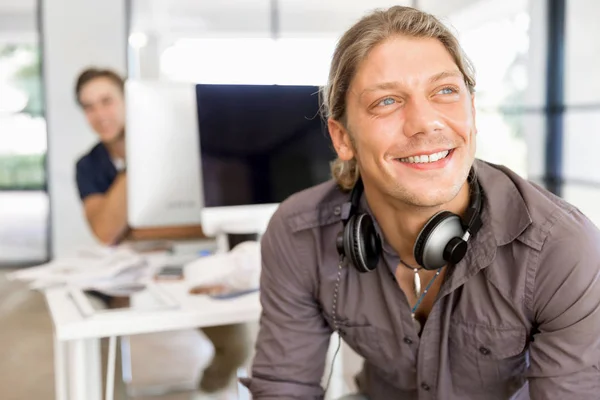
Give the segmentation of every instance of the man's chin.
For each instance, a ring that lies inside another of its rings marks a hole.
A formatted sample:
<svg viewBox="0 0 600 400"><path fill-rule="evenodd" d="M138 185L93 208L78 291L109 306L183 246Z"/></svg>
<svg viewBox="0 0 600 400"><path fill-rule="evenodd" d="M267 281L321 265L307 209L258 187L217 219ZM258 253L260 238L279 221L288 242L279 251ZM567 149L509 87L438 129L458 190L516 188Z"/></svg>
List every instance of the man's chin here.
<svg viewBox="0 0 600 400"><path fill-rule="evenodd" d="M118 133L110 132L112 133L101 134L100 137L101 141L105 144L112 144L119 141L120 140L124 137L124 133Z"/></svg>
<svg viewBox="0 0 600 400"><path fill-rule="evenodd" d="M446 204L450 202L455 196L450 195L441 193L437 193L428 196L424 196L414 197L413 205L417 207L424 208L435 208L442 207Z"/></svg>
<svg viewBox="0 0 600 400"><path fill-rule="evenodd" d="M460 187L457 188L452 185L437 183L432 181L428 183L408 187L404 185L400 186L393 196L394 197L402 202L415 207L424 208L434 208L442 206L452 201L456 196L460 190Z"/></svg>

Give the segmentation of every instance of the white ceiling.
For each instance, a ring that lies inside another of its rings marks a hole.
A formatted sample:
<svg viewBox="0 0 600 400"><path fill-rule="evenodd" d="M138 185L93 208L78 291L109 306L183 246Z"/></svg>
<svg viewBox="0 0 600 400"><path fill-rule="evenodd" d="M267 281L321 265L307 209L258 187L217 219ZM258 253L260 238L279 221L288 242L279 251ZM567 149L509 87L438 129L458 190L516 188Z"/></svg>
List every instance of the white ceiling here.
<svg viewBox="0 0 600 400"><path fill-rule="evenodd" d="M0 14L9 13L13 13L17 12L22 13L35 13L37 5L37 0L0 0Z"/></svg>
<svg viewBox="0 0 600 400"><path fill-rule="evenodd" d="M240 35L269 36L271 27L270 16L271 0L229 0L209 1L187 0L132 0L132 31L154 34L161 37L168 36L205 36ZM280 20L280 31L282 35L338 34L366 12L375 8L397 5L413 5L413 0L278 0ZM464 8L469 4L482 0L418 0L419 8L444 16Z"/></svg>
<svg viewBox="0 0 600 400"><path fill-rule="evenodd" d="M269 37L271 28L270 10L271 0L130 0L132 4L131 31L154 34L164 40L170 41L180 37L216 36L248 36ZM280 20L280 31L283 36L305 36L330 34L336 36L367 11L379 7L388 7L392 5L413 5L413 0L278 0ZM0 40L24 38L38 38L38 28L36 24L37 0L0 0ZM447 17L458 14L474 14L458 12L470 9L495 9L490 4L500 5L525 2L529 0L417 0L418 7L442 17ZM462 23L469 23L464 17ZM482 15L477 11L477 19Z"/></svg>

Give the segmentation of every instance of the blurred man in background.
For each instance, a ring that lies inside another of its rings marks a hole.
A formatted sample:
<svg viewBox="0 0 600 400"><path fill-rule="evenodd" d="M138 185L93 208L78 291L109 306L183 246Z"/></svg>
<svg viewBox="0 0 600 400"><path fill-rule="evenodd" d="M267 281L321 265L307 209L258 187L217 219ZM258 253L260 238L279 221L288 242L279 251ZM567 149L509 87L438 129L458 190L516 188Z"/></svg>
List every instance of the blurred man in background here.
<svg viewBox="0 0 600 400"><path fill-rule="evenodd" d="M113 71L104 69L91 68L82 72L76 81L75 92L77 101L83 110L90 125L98 136L99 142L76 163L76 178L79 194L83 204L87 221L98 240L107 245L115 245L127 238L184 238L198 234L191 228L163 228L146 230L140 233L130 231L127 222L127 185L126 168L124 79ZM200 384L200 389L205 392L214 392L227 388L235 377L238 368L242 366L248 356L250 345L248 341L247 328L245 324L236 324L201 329L215 346L215 354L211 364L205 369ZM103 296L109 306L115 306L119 299Z"/></svg>
<svg viewBox="0 0 600 400"><path fill-rule="evenodd" d="M125 120L124 81L118 74L109 70L88 69L79 76L76 86L77 101L81 106L92 129L96 132L100 141L84 156L76 164L76 178L80 197L83 203L87 220L95 236L103 243L109 245L118 243L124 236L127 230L126 176L125 169Z"/></svg>

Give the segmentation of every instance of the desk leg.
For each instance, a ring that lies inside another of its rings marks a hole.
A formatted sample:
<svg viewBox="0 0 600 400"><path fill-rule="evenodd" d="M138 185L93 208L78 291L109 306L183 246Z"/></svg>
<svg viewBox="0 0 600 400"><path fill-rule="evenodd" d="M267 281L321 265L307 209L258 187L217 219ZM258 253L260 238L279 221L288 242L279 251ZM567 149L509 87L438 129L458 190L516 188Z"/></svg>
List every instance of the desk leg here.
<svg viewBox="0 0 600 400"><path fill-rule="evenodd" d="M132 381L132 373L131 350L130 336L120 336L121 354L121 360L120 360L122 368L122 377L120 377L126 385L130 385Z"/></svg>
<svg viewBox="0 0 600 400"><path fill-rule="evenodd" d="M117 341L117 337L111 336L109 339L109 347L107 367L106 384L106 400L114 400L114 389L115 373L116 351Z"/></svg>
<svg viewBox="0 0 600 400"><path fill-rule="evenodd" d="M101 400L102 396L102 366L101 343L101 339L98 338L94 339L85 339L86 355L86 369L88 372L87 376L88 392L87 399L94 400Z"/></svg>
<svg viewBox="0 0 600 400"><path fill-rule="evenodd" d="M69 374L69 400L101 400L102 389L100 343L98 339L83 339L70 341L68 346Z"/></svg>
<svg viewBox="0 0 600 400"><path fill-rule="evenodd" d="M58 340L54 334L54 365L55 387L55 396L56 400L68 400L67 379L67 346L64 342Z"/></svg>

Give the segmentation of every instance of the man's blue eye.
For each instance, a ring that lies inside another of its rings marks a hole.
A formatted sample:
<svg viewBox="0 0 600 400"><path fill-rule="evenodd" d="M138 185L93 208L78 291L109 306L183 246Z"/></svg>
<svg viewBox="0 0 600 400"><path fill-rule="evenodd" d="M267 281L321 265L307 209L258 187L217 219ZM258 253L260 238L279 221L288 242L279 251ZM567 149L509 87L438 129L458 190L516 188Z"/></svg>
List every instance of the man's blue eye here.
<svg viewBox="0 0 600 400"><path fill-rule="evenodd" d="M449 87L448 87L441 89L439 93L444 94L451 94L455 93L455 90Z"/></svg>
<svg viewBox="0 0 600 400"><path fill-rule="evenodd" d="M395 103L395 100L392 98L384 98L379 104L383 106L386 106L391 105Z"/></svg>

